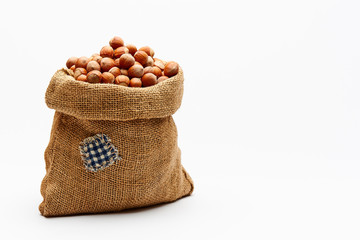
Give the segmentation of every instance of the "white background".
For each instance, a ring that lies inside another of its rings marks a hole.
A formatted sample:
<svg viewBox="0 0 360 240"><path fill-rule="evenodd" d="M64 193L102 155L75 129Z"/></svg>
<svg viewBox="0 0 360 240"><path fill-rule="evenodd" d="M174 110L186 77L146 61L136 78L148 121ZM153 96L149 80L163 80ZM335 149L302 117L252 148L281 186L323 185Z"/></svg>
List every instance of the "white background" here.
<svg viewBox="0 0 360 240"><path fill-rule="evenodd" d="M360 1L329 0L277 1L153 1L4 1L0 3L0 59L1 73L0 104L1 108L0 131L1 168L0 239L225 239L360 239L360 233L360 28ZM194 194L175 203L144 209L119 213L46 219L39 214L38 207L41 201L40 184L45 172L43 153L48 143L54 111L47 108L44 102L44 94L50 78L56 70L63 67L69 56L88 56L98 51L115 35L120 35L127 42L138 46L149 45L154 49L157 57L179 62L185 72L185 90L182 107L174 116L179 132L179 144L183 154L183 164L195 182Z"/></svg>

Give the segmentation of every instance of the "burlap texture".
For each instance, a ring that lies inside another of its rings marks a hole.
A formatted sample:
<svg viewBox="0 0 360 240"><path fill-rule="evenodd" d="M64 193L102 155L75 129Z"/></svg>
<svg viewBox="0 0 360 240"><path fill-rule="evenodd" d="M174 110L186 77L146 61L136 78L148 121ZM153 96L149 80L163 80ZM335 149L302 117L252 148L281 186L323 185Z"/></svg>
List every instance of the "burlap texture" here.
<svg viewBox="0 0 360 240"><path fill-rule="evenodd" d="M174 201L184 196L192 194L193 188L193 183L191 178L181 165L181 154L177 144L177 130L171 115L180 107L183 90L183 74L181 70L177 75L152 87L135 89L109 84L91 84L75 81L69 70L63 69L56 72L51 81L46 93L46 102L49 107L56 110L53 122L49 144L45 152L46 174L41 185L41 193L44 199L39 208L41 214L47 217L51 216L72 215L77 214L110 212ZM79 149L80 142L89 137L99 133L106 134L118 150L122 159L114 164L98 172L86 171Z"/></svg>

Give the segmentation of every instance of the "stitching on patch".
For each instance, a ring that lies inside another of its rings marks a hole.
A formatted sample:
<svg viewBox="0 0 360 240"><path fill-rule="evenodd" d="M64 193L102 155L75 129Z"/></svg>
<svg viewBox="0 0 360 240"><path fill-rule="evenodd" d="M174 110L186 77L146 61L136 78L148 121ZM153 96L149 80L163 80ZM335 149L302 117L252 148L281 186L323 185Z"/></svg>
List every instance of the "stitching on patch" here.
<svg viewBox="0 0 360 240"><path fill-rule="evenodd" d="M96 134L95 136L89 137L85 139L81 142L79 147L82 158L84 162L85 168L89 171L93 172L97 172L98 170L102 170L107 167L113 164L118 160L122 160L115 146L111 143L111 139L107 135L103 134Z"/></svg>

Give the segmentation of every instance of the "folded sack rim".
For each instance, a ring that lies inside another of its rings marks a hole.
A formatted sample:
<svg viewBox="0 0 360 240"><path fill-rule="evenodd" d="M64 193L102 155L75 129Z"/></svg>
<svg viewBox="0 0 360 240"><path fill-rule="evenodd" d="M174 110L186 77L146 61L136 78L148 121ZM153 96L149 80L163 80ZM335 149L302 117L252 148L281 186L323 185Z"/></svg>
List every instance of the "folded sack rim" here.
<svg viewBox="0 0 360 240"><path fill-rule="evenodd" d="M48 107L58 111L81 119L96 120L116 120L125 121L139 119L161 118L173 115L181 105L183 93L183 85L184 79L181 67L178 74L170 78L151 87L137 88L126 87L113 84L94 84L75 80L71 70L67 69L61 69L56 72L52 78L46 91L45 97L45 101Z"/></svg>

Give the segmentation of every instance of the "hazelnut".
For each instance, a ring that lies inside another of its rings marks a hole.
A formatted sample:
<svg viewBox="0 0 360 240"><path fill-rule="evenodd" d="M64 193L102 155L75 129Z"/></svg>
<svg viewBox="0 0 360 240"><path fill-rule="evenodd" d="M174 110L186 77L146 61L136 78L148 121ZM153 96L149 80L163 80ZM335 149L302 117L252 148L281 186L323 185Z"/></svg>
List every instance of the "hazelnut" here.
<svg viewBox="0 0 360 240"><path fill-rule="evenodd" d="M115 61L115 65L116 67L120 67L120 61L119 63L120 59L118 58L113 61Z"/></svg>
<svg viewBox="0 0 360 240"><path fill-rule="evenodd" d="M144 66L144 64L145 66L148 60L148 54L146 52L142 51L137 51L134 56L136 61L140 63L140 64Z"/></svg>
<svg viewBox="0 0 360 240"><path fill-rule="evenodd" d="M109 42L109 45L114 49L121 47L125 44L124 43L123 39L117 36L113 37Z"/></svg>
<svg viewBox="0 0 360 240"><path fill-rule="evenodd" d="M166 76L162 76L157 79L157 83L159 83L169 78Z"/></svg>
<svg viewBox="0 0 360 240"><path fill-rule="evenodd" d="M110 70L111 68L115 66L115 61L111 58L106 57L102 59L101 62L100 67L101 65L101 70L104 72L106 72Z"/></svg>
<svg viewBox="0 0 360 240"><path fill-rule="evenodd" d="M101 55L97 53L96 53L95 53L90 56L92 57L96 57Z"/></svg>
<svg viewBox="0 0 360 240"><path fill-rule="evenodd" d="M103 74L102 72L102 83L114 83L115 78L114 75L108 72L104 72Z"/></svg>
<svg viewBox="0 0 360 240"><path fill-rule="evenodd" d="M88 73L89 72L93 70L97 70L100 71L100 66L98 62L96 61L90 61L87 65L86 69Z"/></svg>
<svg viewBox="0 0 360 240"><path fill-rule="evenodd" d="M85 76L87 73L87 72L85 68L76 68L74 72L74 78L77 79L80 75L84 74Z"/></svg>
<svg viewBox="0 0 360 240"><path fill-rule="evenodd" d="M87 80L87 76L82 74L83 75L78 76L76 80L86 82Z"/></svg>
<svg viewBox="0 0 360 240"><path fill-rule="evenodd" d="M115 58L118 58L124 54L129 53L129 52L128 48L124 47L120 47L116 49L115 48L114 54Z"/></svg>
<svg viewBox="0 0 360 240"><path fill-rule="evenodd" d="M142 64L136 61L135 60L135 64L133 65L138 65L142 66Z"/></svg>
<svg viewBox="0 0 360 240"><path fill-rule="evenodd" d="M120 58L119 63L120 68L127 69L129 68L135 64L135 59L131 54L125 53L127 54L123 54Z"/></svg>
<svg viewBox="0 0 360 240"><path fill-rule="evenodd" d="M75 65L74 65L72 66L71 66L70 70L75 71Z"/></svg>
<svg viewBox="0 0 360 240"><path fill-rule="evenodd" d="M90 72L87 75L87 79L89 83L100 83L102 79L102 75L100 71L96 70L94 70Z"/></svg>
<svg viewBox="0 0 360 240"><path fill-rule="evenodd" d="M158 67L154 66L153 65L152 70L151 72L158 77L161 77L162 75L162 70Z"/></svg>
<svg viewBox="0 0 360 240"><path fill-rule="evenodd" d="M149 66L145 68L144 69L144 74L149 73L153 73L155 76L160 77L162 76L162 70L161 72L160 68L154 66L154 67Z"/></svg>
<svg viewBox="0 0 360 240"><path fill-rule="evenodd" d="M100 56L104 58L106 57L111 58L113 58L114 52L113 48L109 46L104 46L100 51Z"/></svg>
<svg viewBox="0 0 360 240"><path fill-rule="evenodd" d="M154 66L158 67L159 68L163 71L165 67L165 64L162 60L154 58Z"/></svg>
<svg viewBox="0 0 360 240"><path fill-rule="evenodd" d="M102 57L99 55L95 56L93 56L92 59L92 61L96 61L99 65L101 63Z"/></svg>
<svg viewBox="0 0 360 240"><path fill-rule="evenodd" d="M130 54L133 55L137 52L137 49L135 45L131 44L127 44L126 46L128 49Z"/></svg>
<svg viewBox="0 0 360 240"><path fill-rule="evenodd" d="M128 75L128 70L126 69L120 69L121 73L121 75L129 76Z"/></svg>
<svg viewBox="0 0 360 240"><path fill-rule="evenodd" d="M151 73L152 69L152 67L150 66L146 67L145 66L143 74L150 73Z"/></svg>
<svg viewBox="0 0 360 240"><path fill-rule="evenodd" d="M164 75L170 77L171 77L177 74L179 70L179 66L176 62L170 61L172 62L168 62L165 66L164 71Z"/></svg>
<svg viewBox="0 0 360 240"><path fill-rule="evenodd" d="M143 72L144 70L142 66L140 65L134 65L128 69L128 75L131 77L137 78L141 78L143 76Z"/></svg>
<svg viewBox="0 0 360 240"><path fill-rule="evenodd" d="M78 59L77 57L71 57L67 60L66 65L69 70L73 65L75 65Z"/></svg>
<svg viewBox="0 0 360 240"><path fill-rule="evenodd" d="M129 77L128 77L124 75L120 75L115 78L115 82L114 83L118 85L128 86L130 82L130 81Z"/></svg>
<svg viewBox="0 0 360 240"><path fill-rule="evenodd" d="M112 68L108 71L108 72L112 74L112 76L113 74L115 78L116 77L122 74L121 73L121 72L119 68L118 67L114 67Z"/></svg>
<svg viewBox="0 0 360 240"><path fill-rule="evenodd" d="M154 50L148 46L144 46L144 47L139 48L139 51L143 51L147 53L149 56L153 57L154 55Z"/></svg>
<svg viewBox="0 0 360 240"><path fill-rule="evenodd" d="M153 64L154 62L152 57L148 56L147 63L146 62L145 66L153 66Z"/></svg>
<svg viewBox="0 0 360 240"><path fill-rule="evenodd" d="M129 87L141 87L142 85L142 83L140 78L132 78L130 81L129 85L131 86Z"/></svg>
<svg viewBox="0 0 360 240"><path fill-rule="evenodd" d="M90 60L86 57L85 56L78 58L78 59L75 64L76 68L86 68L87 65L89 61Z"/></svg>
<svg viewBox="0 0 360 240"><path fill-rule="evenodd" d="M143 86L146 87L154 85L157 83L157 78L154 74L150 73L147 73L143 75L141 79L142 83Z"/></svg>

